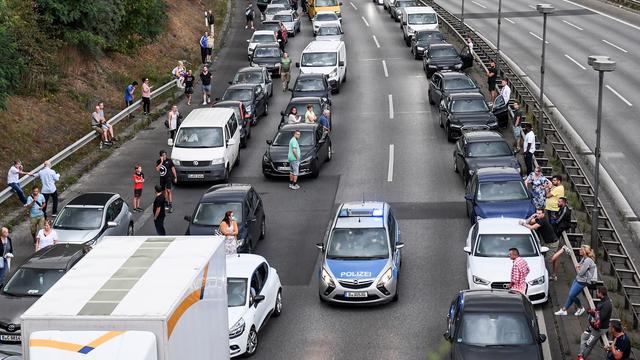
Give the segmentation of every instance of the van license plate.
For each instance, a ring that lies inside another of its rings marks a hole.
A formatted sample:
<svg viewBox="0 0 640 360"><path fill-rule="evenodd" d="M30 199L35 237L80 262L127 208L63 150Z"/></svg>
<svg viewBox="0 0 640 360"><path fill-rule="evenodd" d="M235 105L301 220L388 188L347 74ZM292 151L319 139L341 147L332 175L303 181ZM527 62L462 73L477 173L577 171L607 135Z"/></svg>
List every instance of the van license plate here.
<svg viewBox="0 0 640 360"><path fill-rule="evenodd" d="M204 178L204 174L188 174L188 178L191 179L202 179Z"/></svg>
<svg viewBox="0 0 640 360"><path fill-rule="evenodd" d="M21 335L0 335L0 341L21 342Z"/></svg>
<svg viewBox="0 0 640 360"><path fill-rule="evenodd" d="M368 295L368 293L366 292L345 292L344 294L345 298L366 298Z"/></svg>

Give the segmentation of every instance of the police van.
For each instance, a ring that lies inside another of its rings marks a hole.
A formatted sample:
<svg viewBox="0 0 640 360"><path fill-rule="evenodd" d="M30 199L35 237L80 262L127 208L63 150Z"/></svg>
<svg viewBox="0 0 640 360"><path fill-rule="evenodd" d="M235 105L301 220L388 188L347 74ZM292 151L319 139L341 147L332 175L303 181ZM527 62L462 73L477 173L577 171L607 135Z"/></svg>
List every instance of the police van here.
<svg viewBox="0 0 640 360"><path fill-rule="evenodd" d="M398 277L401 264L401 249L405 246L400 240L398 223L390 206L384 202L363 201L346 203L340 205L328 229L324 242L316 244L324 256L319 271L319 299L324 302L371 304L398 301Z"/></svg>
<svg viewBox="0 0 640 360"><path fill-rule="evenodd" d="M410 7L405 7L402 9L401 20L401 27L403 34L403 38L407 46L410 46L412 37L414 36L417 31L430 30L438 30L438 18L437 14L433 8L428 6L414 6Z"/></svg>

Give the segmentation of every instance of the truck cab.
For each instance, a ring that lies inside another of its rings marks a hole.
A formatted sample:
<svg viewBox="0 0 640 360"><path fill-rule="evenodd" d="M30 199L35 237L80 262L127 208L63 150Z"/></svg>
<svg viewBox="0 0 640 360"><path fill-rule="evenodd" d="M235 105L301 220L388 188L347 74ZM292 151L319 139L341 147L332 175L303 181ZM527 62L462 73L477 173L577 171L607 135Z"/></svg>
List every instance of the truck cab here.
<svg viewBox="0 0 640 360"><path fill-rule="evenodd" d="M324 11L332 11L336 13L340 18L342 17L341 12L341 7L343 3L339 0L306 0L308 5L307 7L309 19L313 18L317 12Z"/></svg>

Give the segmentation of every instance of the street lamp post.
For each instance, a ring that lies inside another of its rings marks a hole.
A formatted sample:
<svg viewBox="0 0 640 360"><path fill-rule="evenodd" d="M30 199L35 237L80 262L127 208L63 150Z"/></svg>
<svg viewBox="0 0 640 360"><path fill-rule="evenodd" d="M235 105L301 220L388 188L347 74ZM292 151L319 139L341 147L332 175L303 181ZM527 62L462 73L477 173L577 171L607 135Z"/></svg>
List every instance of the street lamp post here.
<svg viewBox="0 0 640 360"><path fill-rule="evenodd" d="M544 96L544 84L545 66L546 32L546 27L548 14L553 13L555 9L553 5L549 4L537 4L536 7L537 11L543 15L543 31L542 44L541 67L540 69L541 73L539 103L540 108L538 122L538 136L540 137L540 141L543 142L545 137L543 133L543 118Z"/></svg>
<svg viewBox="0 0 640 360"><path fill-rule="evenodd" d="M498 20L497 25L498 23L497 36L497 46L496 44L497 50L497 59L496 63L497 73L499 73L501 55L500 57L500 49L501 19L501 8L502 0L499 0L498 15Z"/></svg>
<svg viewBox="0 0 640 360"><path fill-rule="evenodd" d="M462 0L461 15L461 27L464 32L464 8L465 0Z"/></svg>
<svg viewBox="0 0 640 360"><path fill-rule="evenodd" d="M591 247L595 248L598 244L597 240L598 236L598 227L599 209L598 205L599 187L599 171L601 151L600 147L601 137L602 103L604 73L614 71L616 67L616 62L611 60L608 56L594 56L588 56L588 63L593 69L599 73L599 82L596 131L595 161L594 180L594 205L592 210L591 235Z"/></svg>

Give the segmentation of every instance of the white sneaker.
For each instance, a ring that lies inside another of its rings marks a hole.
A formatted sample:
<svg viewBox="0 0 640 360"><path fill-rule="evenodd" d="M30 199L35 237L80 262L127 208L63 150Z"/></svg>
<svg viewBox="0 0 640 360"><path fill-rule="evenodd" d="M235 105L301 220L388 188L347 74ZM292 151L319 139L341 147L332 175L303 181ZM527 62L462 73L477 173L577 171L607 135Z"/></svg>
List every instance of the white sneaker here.
<svg viewBox="0 0 640 360"><path fill-rule="evenodd" d="M203 105L207 105L207 102L206 101L201 104Z"/></svg>
<svg viewBox="0 0 640 360"><path fill-rule="evenodd" d="M290 190L291 188L292 190L293 186L290 182L288 186Z"/></svg>
<svg viewBox="0 0 640 360"><path fill-rule="evenodd" d="M554 313L554 315L559 316L565 316L567 315L567 311L562 309L559 310Z"/></svg>
<svg viewBox="0 0 640 360"><path fill-rule="evenodd" d="M300 186L298 184L294 184L291 188L294 190L296 190L300 189Z"/></svg>
<svg viewBox="0 0 640 360"><path fill-rule="evenodd" d="M576 316L581 316L585 311L585 309L581 307L582 308L580 308L573 314Z"/></svg>

